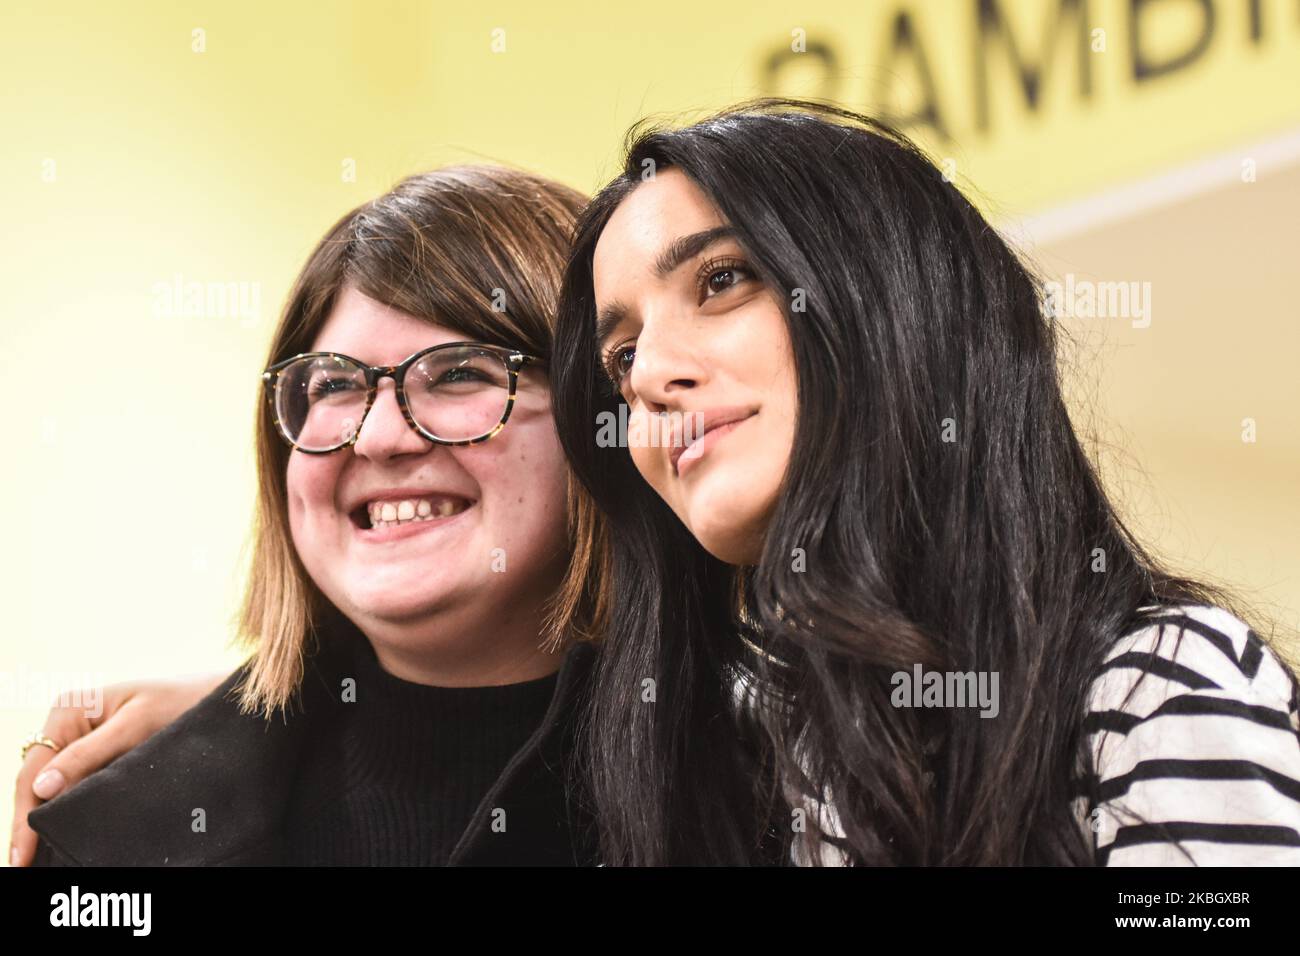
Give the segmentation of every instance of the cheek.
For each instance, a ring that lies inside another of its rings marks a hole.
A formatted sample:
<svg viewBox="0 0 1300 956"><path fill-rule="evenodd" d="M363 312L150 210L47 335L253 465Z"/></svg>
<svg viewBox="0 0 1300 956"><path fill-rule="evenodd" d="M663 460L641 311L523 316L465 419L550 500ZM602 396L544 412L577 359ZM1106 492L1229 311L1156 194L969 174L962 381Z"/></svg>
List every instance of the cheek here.
<svg viewBox="0 0 1300 956"><path fill-rule="evenodd" d="M507 430L510 440L492 448L497 439L459 451L459 463L473 478L478 487L490 538L489 545L536 557L561 548L567 539L567 466L553 426L548 418L523 425L512 420Z"/></svg>
<svg viewBox="0 0 1300 956"><path fill-rule="evenodd" d="M777 369L770 380L769 398L764 401L761 418L763 422L763 432L758 438L757 444L763 449L760 463L763 474L770 480L780 481L787 469L793 449L797 412L796 386L791 369Z"/></svg>
<svg viewBox="0 0 1300 956"><path fill-rule="evenodd" d="M666 448L648 441L644 444L629 441L628 452L636 469L651 488L688 527L690 526L687 504L667 458ZM629 419L629 433L636 427L641 427L643 435L651 435L643 412L633 412ZM635 424L638 414L643 418L639 425ZM671 440L661 436L660 442Z"/></svg>
<svg viewBox="0 0 1300 956"><path fill-rule="evenodd" d="M309 533L313 526L327 517L336 517L334 498L337 486L340 460L340 455L311 456L295 452L290 455L286 473L286 487L291 530L296 541L299 535Z"/></svg>
<svg viewBox="0 0 1300 956"><path fill-rule="evenodd" d="M675 437L653 424L651 415L641 407L629 411L627 430L628 451L636 468L650 485L663 496L669 483L670 470L664 445L673 441Z"/></svg>
<svg viewBox="0 0 1300 956"><path fill-rule="evenodd" d="M788 466L793 447L798 405L796 369L787 326L778 308L774 304L759 325L760 354L768 356L767 360L753 366L749 382L751 389L762 396L762 435L758 436L754 444L758 460L753 463L763 477L766 491L774 496Z"/></svg>
<svg viewBox="0 0 1300 956"><path fill-rule="evenodd" d="M654 488L662 494L664 489L659 470L656 466L655 455L657 449L633 445L627 449L634 465L646 481Z"/></svg>

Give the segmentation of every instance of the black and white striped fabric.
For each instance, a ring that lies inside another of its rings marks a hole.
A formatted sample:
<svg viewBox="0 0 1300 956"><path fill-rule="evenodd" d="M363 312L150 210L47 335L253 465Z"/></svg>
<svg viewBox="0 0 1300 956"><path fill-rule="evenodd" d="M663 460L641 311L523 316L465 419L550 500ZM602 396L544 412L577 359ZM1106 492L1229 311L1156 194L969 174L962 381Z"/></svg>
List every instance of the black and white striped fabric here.
<svg viewBox="0 0 1300 956"><path fill-rule="evenodd" d="M1082 769L1096 795L1096 803L1081 795L1072 807L1082 826L1093 835L1099 866L1300 866L1300 691L1285 667L1244 622L1220 607L1186 606L1140 609L1150 614L1143 626L1117 640L1091 690L1086 724L1093 766ZM849 858L835 845L844 841L832 794L820 801L793 791L787 794L807 825L798 832L790 854L795 865L844 865Z"/></svg>
<svg viewBox="0 0 1300 956"><path fill-rule="evenodd" d="M1300 694L1288 671L1245 623L1222 608L1194 605L1156 610L1143 627L1117 641L1092 689L1085 729L1090 735L1096 803L1082 799L1075 809L1094 835L1100 864L1113 866L1228 865L1300 865Z"/></svg>

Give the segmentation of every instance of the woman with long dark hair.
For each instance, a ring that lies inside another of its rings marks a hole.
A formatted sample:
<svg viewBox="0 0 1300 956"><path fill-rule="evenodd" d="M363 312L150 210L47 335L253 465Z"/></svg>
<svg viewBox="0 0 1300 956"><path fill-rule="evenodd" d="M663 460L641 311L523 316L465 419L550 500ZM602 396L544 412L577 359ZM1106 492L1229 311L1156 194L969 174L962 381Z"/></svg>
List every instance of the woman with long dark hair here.
<svg viewBox="0 0 1300 956"><path fill-rule="evenodd" d="M557 426L574 469L609 518L612 605L585 733L606 862L661 864L691 858L706 844L715 860L744 857L746 835L721 813L721 796L741 783L725 780L726 713L738 687L769 738L774 775L749 782L761 807L786 790L796 860L869 864L1048 864L1300 861L1300 756L1295 678L1236 613L1227 593L1165 571L1120 521L1073 429L1057 378L1056 335L1034 275L959 191L906 137L866 117L811 103L764 100L682 129L634 129L622 173L583 212L562 296L554 375Z"/></svg>

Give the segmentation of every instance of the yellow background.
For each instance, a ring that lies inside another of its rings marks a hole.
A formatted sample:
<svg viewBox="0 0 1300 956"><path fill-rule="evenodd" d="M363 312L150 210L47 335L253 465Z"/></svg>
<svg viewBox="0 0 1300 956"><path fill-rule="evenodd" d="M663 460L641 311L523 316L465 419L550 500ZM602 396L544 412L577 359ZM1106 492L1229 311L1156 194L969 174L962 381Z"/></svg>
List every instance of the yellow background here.
<svg viewBox="0 0 1300 956"><path fill-rule="evenodd" d="M1092 0L1090 25L1105 31L1106 51L1092 52L1093 95L1078 96L1072 42L1059 35L1037 113L1027 110L1005 54L990 46L991 128L976 130L973 106L974 1L715 4L669 0L655 4L205 3L6 5L0 25L0 205L6 221L0 240L0 366L9 403L3 494L10 507L0 578L6 610L0 671L17 690L0 713L0 778L17 769L18 738L42 723L46 705L21 691L26 678L109 681L227 667L253 488L251 431L265 346L288 285L318 236L343 212L411 172L465 159L514 162L591 192L615 170L623 130L646 113L685 118L757 93L832 94L850 108L911 107L920 93L914 59L884 60L891 19L900 8L913 18L953 138L915 131L1002 224L1210 154L1300 128L1300 18L1290 0L1263 0L1264 38L1248 39L1245 3L1218 1L1212 46L1180 73L1136 85L1129 72L1126 2ZM1136 523L1179 566L1236 585L1290 627L1300 621L1296 491L1300 470L1294 298L1286 294L1296 247L1290 228L1264 240L1250 232L1295 196L1260 189L1211 213L1244 216L1240 244L1272 270L1242 315L1231 265L1142 262L1141 250L1210 238L1205 220L1152 219L1116 236L1074 238L1037 251L1045 264L1111 279L1159 278L1156 320L1148 335L1120 326L1087 329L1077 391L1097 403L1100 434L1130 456L1133 473L1107 473ZM157 283L256 283L261 314L250 323L231 316L159 317ZM1153 53L1176 51L1199 29L1196 3L1160 0L1145 13L1143 39ZM802 31L836 50L838 70L827 79L812 61L792 59L777 88L763 87L763 64ZM1044 56L1043 27L1058 15L1056 2L1002 2L1025 58ZM1244 417L1260 422L1256 444L1239 441ZM891 103L872 101L883 82Z"/></svg>

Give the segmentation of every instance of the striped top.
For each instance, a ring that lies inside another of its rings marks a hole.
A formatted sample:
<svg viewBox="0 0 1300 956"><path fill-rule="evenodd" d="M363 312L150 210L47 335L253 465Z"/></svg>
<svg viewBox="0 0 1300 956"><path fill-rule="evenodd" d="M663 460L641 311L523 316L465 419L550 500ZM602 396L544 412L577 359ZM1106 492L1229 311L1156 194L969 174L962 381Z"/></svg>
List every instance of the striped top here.
<svg viewBox="0 0 1300 956"><path fill-rule="evenodd" d="M1285 667L1246 624L1225 609L1199 605L1138 609L1151 613L1141 627L1117 640L1091 690L1085 724L1093 766L1084 772L1097 797L1096 805L1083 795L1072 806L1081 825L1093 835L1099 866L1270 866L1300 866L1300 690ZM824 802L800 795L794 805L803 807L810 825L791 850L795 864L843 865L848 859L834 844L844 839L830 794Z"/></svg>
<svg viewBox="0 0 1300 956"><path fill-rule="evenodd" d="M1093 760L1097 805L1080 797L1075 813L1094 834L1099 864L1114 866L1221 865L1300 865L1300 691L1284 666L1245 623L1222 608L1196 605L1162 609L1112 648L1103 671L1093 686L1085 725Z"/></svg>

